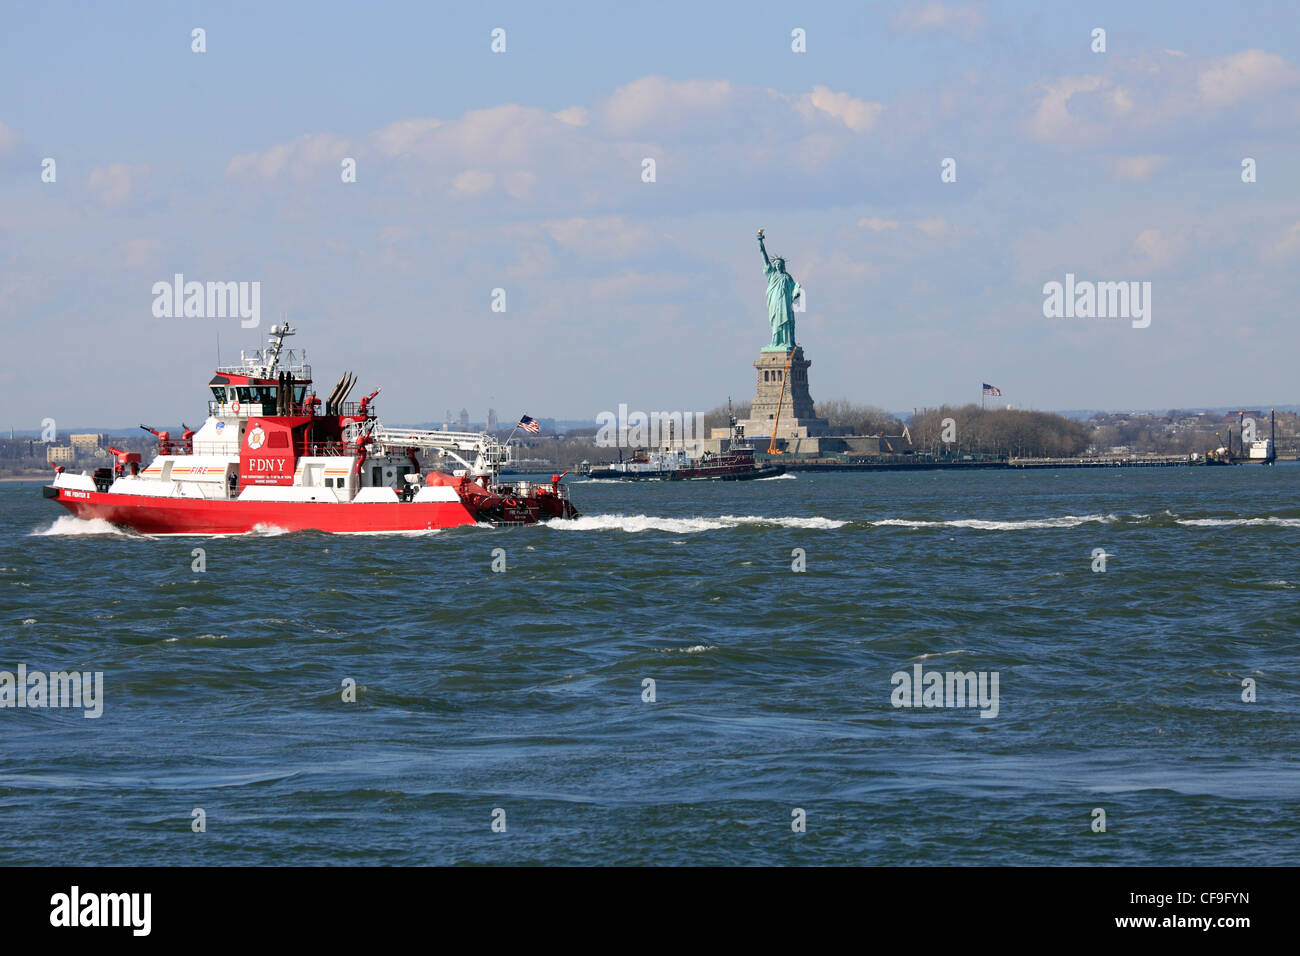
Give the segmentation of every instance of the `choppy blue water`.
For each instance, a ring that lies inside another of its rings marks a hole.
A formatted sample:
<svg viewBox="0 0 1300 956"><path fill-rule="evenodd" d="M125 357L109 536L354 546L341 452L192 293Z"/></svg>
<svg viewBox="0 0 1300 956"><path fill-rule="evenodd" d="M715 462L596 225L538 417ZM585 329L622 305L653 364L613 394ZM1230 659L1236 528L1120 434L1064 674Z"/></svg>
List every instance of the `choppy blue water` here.
<svg viewBox="0 0 1300 956"><path fill-rule="evenodd" d="M0 864L566 863L589 864L1300 864L1300 598L1300 466L1259 467L1089 471L810 475L747 483L575 483L572 494L586 517L564 528L466 529L411 536L272 535L240 538L141 538L62 518L34 484L0 486L0 669L103 671L103 717L86 720L78 710L0 709L0 830ZM991 720L970 708L893 708L892 674L924 670L998 672L999 709ZM1242 702L1243 678L1257 681L1257 701ZM206 811L206 833L191 832L193 809ZM206 550L206 572L192 571L193 548ZM792 572L793 549L805 550L807 572ZM1106 833L1092 833L1095 807L1106 811ZM806 833L791 830L795 807L806 811ZM1095 548L1109 553L1104 573L1092 571ZM357 682L356 703L341 699L347 678ZM505 549L506 571L491 571L495 549ZM504 810L506 832L492 832L495 809ZM645 678L654 680L655 702L642 701Z"/></svg>

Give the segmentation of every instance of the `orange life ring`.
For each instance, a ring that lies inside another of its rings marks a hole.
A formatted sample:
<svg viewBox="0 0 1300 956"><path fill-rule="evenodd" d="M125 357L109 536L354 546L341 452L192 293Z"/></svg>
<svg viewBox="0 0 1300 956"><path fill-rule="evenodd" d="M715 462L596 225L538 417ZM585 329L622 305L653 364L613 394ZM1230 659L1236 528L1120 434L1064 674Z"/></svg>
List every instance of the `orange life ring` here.
<svg viewBox="0 0 1300 956"><path fill-rule="evenodd" d="M240 410L240 403L237 401L231 403L230 407L233 414L238 415Z"/></svg>

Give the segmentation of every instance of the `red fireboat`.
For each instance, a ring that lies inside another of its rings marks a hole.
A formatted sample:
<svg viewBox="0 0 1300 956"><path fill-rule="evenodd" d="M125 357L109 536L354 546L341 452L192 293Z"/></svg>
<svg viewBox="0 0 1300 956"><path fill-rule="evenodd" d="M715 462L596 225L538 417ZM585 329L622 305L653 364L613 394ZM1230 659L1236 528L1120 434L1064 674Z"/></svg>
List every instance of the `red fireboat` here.
<svg viewBox="0 0 1300 956"><path fill-rule="evenodd" d="M296 331L286 324L271 327L268 347L241 356L242 365L219 367L209 385L212 394L205 423L197 430L186 428L180 437L142 426L158 437L157 457L144 469L140 455L112 449L116 465L87 474L68 474L61 466L43 493L82 519L98 518L144 534L234 534L276 530L357 533L422 531L483 523L507 525L578 517L560 473L548 482L502 482L499 475L511 459L511 446L486 433L384 428L378 421L372 404L378 389L356 402L347 401L357 378L345 373L323 403L312 390L311 367L282 345ZM451 472L423 471L417 454L427 449L460 465Z"/></svg>

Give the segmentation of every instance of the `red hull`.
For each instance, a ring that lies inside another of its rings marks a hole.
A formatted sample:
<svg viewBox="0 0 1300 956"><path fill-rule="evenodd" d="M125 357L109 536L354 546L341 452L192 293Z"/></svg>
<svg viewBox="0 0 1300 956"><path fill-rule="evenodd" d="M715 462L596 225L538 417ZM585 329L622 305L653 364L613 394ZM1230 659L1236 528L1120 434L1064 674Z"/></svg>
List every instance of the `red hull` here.
<svg viewBox="0 0 1300 956"><path fill-rule="evenodd" d="M334 503L219 500L134 496L46 487L46 493L81 519L97 518L146 534L242 534L263 527L289 531L316 530L333 533L431 530L476 524L475 518L461 502Z"/></svg>

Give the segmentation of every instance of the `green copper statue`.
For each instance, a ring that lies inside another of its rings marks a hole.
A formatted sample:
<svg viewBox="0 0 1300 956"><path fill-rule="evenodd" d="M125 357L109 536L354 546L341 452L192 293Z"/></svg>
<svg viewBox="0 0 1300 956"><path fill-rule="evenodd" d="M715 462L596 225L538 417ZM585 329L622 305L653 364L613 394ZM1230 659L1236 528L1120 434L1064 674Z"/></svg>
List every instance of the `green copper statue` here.
<svg viewBox="0 0 1300 956"><path fill-rule="evenodd" d="M794 301L800 297L802 291L800 286L785 270L785 260L781 256L770 260L764 244L764 234L761 228L757 234L765 265L765 274L768 280L767 303L772 336L771 343L762 350L787 352L795 347Z"/></svg>

